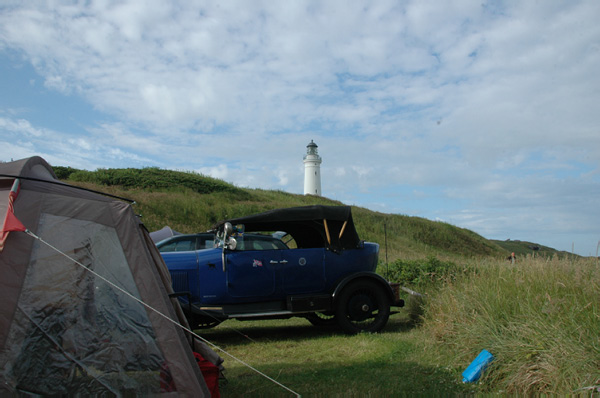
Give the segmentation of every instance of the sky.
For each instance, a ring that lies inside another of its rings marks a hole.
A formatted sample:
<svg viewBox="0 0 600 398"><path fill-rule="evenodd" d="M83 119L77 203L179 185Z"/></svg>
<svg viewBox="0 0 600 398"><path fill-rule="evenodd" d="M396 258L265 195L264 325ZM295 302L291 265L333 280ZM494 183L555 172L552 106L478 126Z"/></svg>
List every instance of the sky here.
<svg viewBox="0 0 600 398"><path fill-rule="evenodd" d="M142 0L126 1L40 1L0 0L0 162L40 155L52 165L94 170L99 168L150 167L202 173L240 186L303 194L305 147L314 139L321 157L322 196L385 213L423 217L472 230L489 239L529 241L583 255L596 255L600 242L600 22L599 1L403 1L399 0L175 1Z"/></svg>

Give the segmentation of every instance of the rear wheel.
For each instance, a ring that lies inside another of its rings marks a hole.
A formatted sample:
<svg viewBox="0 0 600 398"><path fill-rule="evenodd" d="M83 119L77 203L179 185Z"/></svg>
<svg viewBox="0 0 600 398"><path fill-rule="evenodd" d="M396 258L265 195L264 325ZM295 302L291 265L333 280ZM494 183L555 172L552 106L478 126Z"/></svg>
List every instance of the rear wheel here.
<svg viewBox="0 0 600 398"><path fill-rule="evenodd" d="M375 282L367 280L359 280L351 283L343 289L339 297L336 312L336 318L339 325L345 333L352 334L363 332L370 332L372 333L381 331L387 323L390 313L390 301L384 290Z"/></svg>

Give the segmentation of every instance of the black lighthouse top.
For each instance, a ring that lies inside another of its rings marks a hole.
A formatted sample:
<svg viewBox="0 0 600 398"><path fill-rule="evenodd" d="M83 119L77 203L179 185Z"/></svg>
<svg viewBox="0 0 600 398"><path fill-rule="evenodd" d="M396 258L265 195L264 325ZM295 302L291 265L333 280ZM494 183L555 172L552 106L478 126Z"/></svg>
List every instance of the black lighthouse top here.
<svg viewBox="0 0 600 398"><path fill-rule="evenodd" d="M318 153L317 149L318 147L316 143L312 140L311 141L307 146L307 154L310 155L317 155Z"/></svg>

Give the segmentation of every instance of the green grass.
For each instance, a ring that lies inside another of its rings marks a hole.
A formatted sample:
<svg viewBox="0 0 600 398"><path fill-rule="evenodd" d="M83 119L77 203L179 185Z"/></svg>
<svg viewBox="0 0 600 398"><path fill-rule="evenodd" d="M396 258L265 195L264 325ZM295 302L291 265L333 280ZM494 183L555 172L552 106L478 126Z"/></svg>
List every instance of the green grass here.
<svg viewBox="0 0 600 398"><path fill-rule="evenodd" d="M484 380L487 390L513 393L547 393L566 394L587 386L600 385L600 269L595 260L568 260L529 258L515 265L495 262L478 264L470 276L448 286L430 300L425 311L424 329L434 344L456 364L466 365L484 347L497 358Z"/></svg>
<svg viewBox="0 0 600 398"><path fill-rule="evenodd" d="M458 376L461 370L440 366L435 357L424 355L418 332L404 314L393 315L384 333L346 336L333 329L313 327L308 321L297 318L281 321L257 321L247 322L229 321L210 331L204 331L202 335L225 349L234 356L242 358L256 368L304 397L348 397L416 395L428 396L435 395L461 394L471 391L471 386L460 384ZM229 358L226 362L228 383L220 388L223 397L281 397L294 395L244 366Z"/></svg>
<svg viewBox="0 0 600 398"><path fill-rule="evenodd" d="M214 329L200 331L204 337L305 397L347 397L412 396L487 394L546 394L567 395L590 392L586 387L600 388L600 270L594 261L542 260L529 258L517 266L494 260L469 264L470 273L424 286L420 290L427 295L422 303L425 313L420 322L415 322L408 310L404 309L391 317L388 325L382 333L345 336L333 328L317 328L302 319L242 322L228 320ZM221 388L223 397L276 397L293 395L225 355L228 383ZM478 383L463 384L461 373L483 348L495 355L495 360Z"/></svg>
<svg viewBox="0 0 600 398"><path fill-rule="evenodd" d="M120 186L126 188L141 188L149 190L171 190L175 191L190 190L197 193L230 192L247 198L247 192L242 189L218 179L191 172L181 172L161 169L153 167L140 169L131 168L123 169L99 169L95 171L88 171L62 167L55 167L54 171L60 179L68 179L73 181L84 182L107 186Z"/></svg>
<svg viewBox="0 0 600 398"><path fill-rule="evenodd" d="M450 261L442 261L435 257L429 257L428 259L412 260L407 260L397 259L395 262L379 267L378 271L390 282L396 283L418 289L422 287L426 287L430 288L456 279L469 272L469 268L464 265L458 265L454 262Z"/></svg>
<svg viewBox="0 0 600 398"><path fill-rule="evenodd" d="M423 301L409 300L408 310L393 316L382 334L346 336L330 329L319 329L302 320L247 322L227 321L215 329L201 332L208 339L304 396L351 397L419 395L514 394L587 394L600 386L600 267L596 259L581 258L528 242L512 241L490 241L470 231L447 224L409 216L384 214L353 206L354 219L360 238L381 244L379 271L391 279L425 294ZM136 200L135 210L150 231L167 226L184 233L204 231L220 220L251 214L275 208L316 204L342 204L326 198L255 189L240 188L196 174L147 169L123 169L81 173L77 170L59 168L57 174L68 182ZM292 396L285 391L231 359L225 358L229 383L221 389L224 397L255 396ZM461 384L461 373L484 347L497 358L478 384ZM511 264L504 259L512 251L518 254L517 264ZM540 250L532 251L531 246L539 246Z"/></svg>
<svg viewBox="0 0 600 398"><path fill-rule="evenodd" d="M552 248L531 242L516 240L508 240L503 240L505 241L497 240L492 240L492 242L509 252L514 252L517 257L524 257L529 256L550 258L554 256L576 258L579 256L563 251L558 251Z"/></svg>

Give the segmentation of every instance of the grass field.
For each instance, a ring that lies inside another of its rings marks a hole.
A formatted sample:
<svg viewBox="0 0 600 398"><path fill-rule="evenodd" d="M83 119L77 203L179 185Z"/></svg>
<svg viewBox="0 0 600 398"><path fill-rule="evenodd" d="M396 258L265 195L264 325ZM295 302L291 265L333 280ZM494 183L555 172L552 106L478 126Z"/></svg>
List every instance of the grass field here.
<svg viewBox="0 0 600 398"><path fill-rule="evenodd" d="M204 332L203 336L235 356L240 358L304 397L374 397L408 395L445 395L470 392L471 387L460 383L460 370L440 365L434 353L427 350L422 332L415 328L404 314L393 315L385 331L379 334L350 336L343 335L333 329L313 327L308 321L298 318L280 321L227 322L213 330ZM223 397L271 397L294 396L294 394L273 383L233 360L226 357L228 383L220 388Z"/></svg>
<svg viewBox="0 0 600 398"><path fill-rule="evenodd" d="M303 396L332 397L427 396L433 395L498 394L554 394L563 395L600 393L600 284L600 269L595 261L578 261L535 259L529 258L515 265L486 261L471 265L471 273L446 283L438 283L428 286L422 321L415 324L406 308L392 316L383 333L346 336L331 328L316 328L303 319L242 322L229 320L214 329L202 331L202 336ZM222 397L277 397L294 395L223 354L226 359L228 383L222 387ZM461 373L483 348L492 352L496 359L478 384L463 384Z"/></svg>

